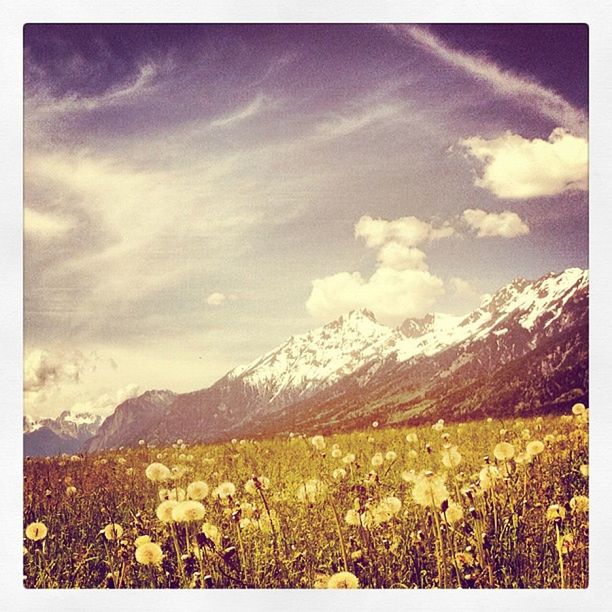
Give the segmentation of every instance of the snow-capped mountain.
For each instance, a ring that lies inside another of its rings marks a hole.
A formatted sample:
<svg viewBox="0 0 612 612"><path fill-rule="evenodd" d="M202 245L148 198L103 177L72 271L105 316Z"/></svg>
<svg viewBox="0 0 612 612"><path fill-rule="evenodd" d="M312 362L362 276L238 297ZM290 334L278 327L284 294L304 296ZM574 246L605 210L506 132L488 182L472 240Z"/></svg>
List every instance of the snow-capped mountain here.
<svg viewBox="0 0 612 612"><path fill-rule="evenodd" d="M388 406L390 420L400 422L439 409L449 412L448 398L460 388L466 397L455 397L458 414L480 409L469 397L490 402L485 392L496 374L504 379L494 384L515 388L530 368L535 368L544 382L553 381L538 389L537 378L524 384L538 406L569 394L585 394L588 311L588 271L573 268L532 281L517 279L483 301L481 306L463 318L435 313L420 319L409 319L396 329L379 324L369 310L356 310L306 334L297 335L248 364L233 369L210 388L166 398L169 403L150 411L134 407L128 402L122 404L87 445L92 450L136 442L135 437L161 443L181 438L192 441L214 440L261 431L269 433L288 427L358 424L355 418L369 418L374 406L378 410ZM527 400L510 393L503 410ZM471 396L465 390L467 382L472 385Z"/></svg>

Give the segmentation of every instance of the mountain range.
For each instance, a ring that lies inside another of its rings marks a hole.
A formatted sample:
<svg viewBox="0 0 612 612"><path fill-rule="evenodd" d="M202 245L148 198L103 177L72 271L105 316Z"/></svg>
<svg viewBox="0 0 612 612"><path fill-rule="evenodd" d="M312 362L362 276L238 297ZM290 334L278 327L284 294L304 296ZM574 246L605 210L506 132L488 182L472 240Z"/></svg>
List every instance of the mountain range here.
<svg viewBox="0 0 612 612"><path fill-rule="evenodd" d="M170 391L150 391L120 404L82 445L82 450L93 451L137 444L140 439L160 445L181 438L188 442L211 442L237 437L263 436L292 431L324 433L358 428L377 420L383 425L416 423L437 418L463 420L485 416L509 417L562 410L575 401L588 399L588 271L572 267L560 273L552 273L534 281L517 279L485 299L475 311L461 317L432 313L420 319L408 319L396 329L380 324L368 309L355 310L315 330L294 337L248 364L233 369L210 387L189 393L175 394Z"/></svg>

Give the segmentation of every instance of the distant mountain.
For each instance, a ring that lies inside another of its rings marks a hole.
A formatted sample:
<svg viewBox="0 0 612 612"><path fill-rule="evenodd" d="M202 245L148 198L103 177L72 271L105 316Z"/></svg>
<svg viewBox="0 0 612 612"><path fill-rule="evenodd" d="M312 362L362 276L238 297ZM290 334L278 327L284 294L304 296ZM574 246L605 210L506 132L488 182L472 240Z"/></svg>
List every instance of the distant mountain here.
<svg viewBox="0 0 612 612"><path fill-rule="evenodd" d="M431 417L464 418L485 414L513 414L556 409L575 398L584 397L588 387L588 272L574 268L533 281L517 279L483 302L481 306L463 318L433 313L421 319L409 319L396 329L379 324L369 310L357 310L309 333L296 336L249 364L235 368L209 388L176 396L168 392L154 400L147 394L121 404L85 447L90 450L134 444L141 438L160 444L182 438L190 442L220 440L235 436L266 435L287 430L311 431L349 429L376 419L388 423L413 422Z"/></svg>
<svg viewBox="0 0 612 612"><path fill-rule="evenodd" d="M24 415L24 456L46 456L61 453L72 453L80 451L85 441L94 436L97 432L103 420L102 416L89 413L75 413L65 410L56 418L48 418L34 419L28 415Z"/></svg>

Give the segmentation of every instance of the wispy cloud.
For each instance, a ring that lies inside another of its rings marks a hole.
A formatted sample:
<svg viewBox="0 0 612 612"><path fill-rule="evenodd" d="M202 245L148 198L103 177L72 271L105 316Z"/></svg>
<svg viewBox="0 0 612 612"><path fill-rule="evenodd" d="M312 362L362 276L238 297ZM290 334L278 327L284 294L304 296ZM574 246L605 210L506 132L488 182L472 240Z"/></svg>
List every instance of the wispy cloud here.
<svg viewBox="0 0 612 612"><path fill-rule="evenodd" d="M473 55L450 47L442 39L423 27L414 25L387 25L386 28L405 41L418 44L444 62L457 68L488 85L498 94L512 99L520 104L529 106L545 117L577 134L585 134L587 129L587 116L583 111L575 107L556 92L546 87L534 79L503 68L489 58Z"/></svg>
<svg viewBox="0 0 612 612"><path fill-rule="evenodd" d="M271 102L267 97L262 94L258 94L249 104L233 113L212 121L210 127L215 128L231 126L235 124L240 123L253 117L260 113L261 111L270 106Z"/></svg>

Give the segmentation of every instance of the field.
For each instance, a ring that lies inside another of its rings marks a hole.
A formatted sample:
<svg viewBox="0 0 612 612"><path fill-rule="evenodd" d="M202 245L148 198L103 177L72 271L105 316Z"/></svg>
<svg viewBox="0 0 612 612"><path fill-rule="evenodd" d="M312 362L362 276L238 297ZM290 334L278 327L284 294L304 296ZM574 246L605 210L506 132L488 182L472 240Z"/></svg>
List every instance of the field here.
<svg viewBox="0 0 612 612"><path fill-rule="evenodd" d="M391 429L375 423L366 431L328 437L293 434L268 440L234 440L225 444L187 446L180 441L168 448L149 448L144 440L139 447L92 455L29 459L24 463L24 581L27 588L586 588L588 583L588 409L577 403L568 415L522 420L490 420L460 424L437 423L413 429Z"/></svg>

